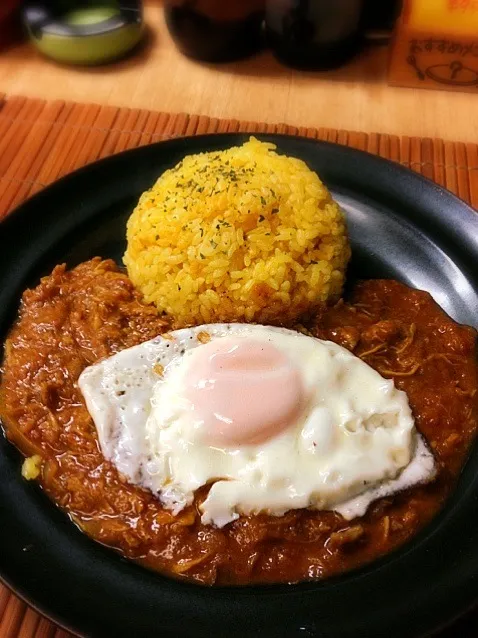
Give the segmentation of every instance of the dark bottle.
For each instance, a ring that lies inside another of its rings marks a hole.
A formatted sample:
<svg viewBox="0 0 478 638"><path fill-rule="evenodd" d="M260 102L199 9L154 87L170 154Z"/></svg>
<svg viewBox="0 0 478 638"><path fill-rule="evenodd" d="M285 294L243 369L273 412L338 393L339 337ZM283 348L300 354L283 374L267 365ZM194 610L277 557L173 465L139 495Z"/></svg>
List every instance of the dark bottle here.
<svg viewBox="0 0 478 638"><path fill-rule="evenodd" d="M267 39L277 58L286 65L309 70L324 70L341 66L359 50L362 39L361 24L363 0L266 0L266 27Z"/></svg>
<svg viewBox="0 0 478 638"><path fill-rule="evenodd" d="M250 56L261 48L263 37L262 28L264 17L264 0L165 0L165 15L168 28L179 49L188 57L207 62L226 62Z"/></svg>
<svg viewBox="0 0 478 638"><path fill-rule="evenodd" d="M364 9L363 22L365 30L391 31L402 7L403 0L364 0Z"/></svg>

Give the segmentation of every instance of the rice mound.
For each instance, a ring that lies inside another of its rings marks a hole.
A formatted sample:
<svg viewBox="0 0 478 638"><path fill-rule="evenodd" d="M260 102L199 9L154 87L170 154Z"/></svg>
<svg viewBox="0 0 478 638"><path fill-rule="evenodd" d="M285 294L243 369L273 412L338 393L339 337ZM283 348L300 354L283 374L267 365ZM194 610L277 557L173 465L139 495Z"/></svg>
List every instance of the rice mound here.
<svg viewBox="0 0 478 638"><path fill-rule="evenodd" d="M290 325L302 314L340 296L350 252L345 222L342 212L316 174L302 160L276 154L274 145L251 138L246 144L223 151L187 156L173 168L162 174L153 187L142 195L127 224L127 247L124 260L130 278L146 300L171 317L175 327L214 322L253 322Z"/></svg>

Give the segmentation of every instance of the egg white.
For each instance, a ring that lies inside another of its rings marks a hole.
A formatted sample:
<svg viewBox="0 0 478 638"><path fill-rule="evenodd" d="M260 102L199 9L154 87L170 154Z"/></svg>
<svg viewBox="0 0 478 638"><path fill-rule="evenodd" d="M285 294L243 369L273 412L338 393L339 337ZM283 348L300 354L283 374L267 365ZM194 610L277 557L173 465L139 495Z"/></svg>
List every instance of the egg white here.
<svg viewBox="0 0 478 638"><path fill-rule="evenodd" d="M177 513L193 502L195 491L201 486L213 483L201 507L203 523L221 527L241 515L263 512L278 516L294 508L334 509L348 519L362 515L373 500L434 477L435 467L433 456L416 430L407 396L360 359L336 344L280 328L247 324L214 324L176 331L128 349L86 369L81 375L78 383L97 429L102 452L128 480L151 490L167 508ZM199 422L195 421L194 412L184 393L185 382L205 335L215 340L223 337L248 338L271 343L285 354L298 368L310 397L308 408L297 422L279 435L259 445L217 447L206 443Z"/></svg>

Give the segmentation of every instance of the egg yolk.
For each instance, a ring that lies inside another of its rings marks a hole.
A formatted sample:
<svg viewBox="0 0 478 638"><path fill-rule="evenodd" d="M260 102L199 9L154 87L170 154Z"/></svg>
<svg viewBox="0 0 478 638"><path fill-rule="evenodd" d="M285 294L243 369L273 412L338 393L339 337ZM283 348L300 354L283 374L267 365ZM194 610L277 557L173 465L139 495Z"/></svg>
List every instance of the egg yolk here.
<svg viewBox="0 0 478 638"><path fill-rule="evenodd" d="M294 424L304 409L306 401L305 392L299 370L282 352L269 343L247 339L225 338L210 342L197 350L193 365L188 375L186 395L192 407L195 421L200 423L206 440L209 444L218 446L249 445L261 443L279 434L288 427Z"/></svg>

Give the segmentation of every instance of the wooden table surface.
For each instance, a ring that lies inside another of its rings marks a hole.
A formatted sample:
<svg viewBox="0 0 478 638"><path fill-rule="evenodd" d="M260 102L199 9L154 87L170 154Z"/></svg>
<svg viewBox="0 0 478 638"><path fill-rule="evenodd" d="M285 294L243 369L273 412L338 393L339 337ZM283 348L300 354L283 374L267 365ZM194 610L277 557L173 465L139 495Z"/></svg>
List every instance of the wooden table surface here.
<svg viewBox="0 0 478 638"><path fill-rule="evenodd" d="M147 42L137 54L121 62L97 68L77 68L60 66L41 57L28 43L20 44L0 53L0 92L47 98L56 98L174 112L186 111L211 116L291 124L297 126L322 127L425 137L439 137L455 141L478 142L478 118L474 117L478 97L473 94L418 90L387 86L387 47L374 46L343 69L323 74L305 74L280 66L267 51L252 59L222 66L201 65L183 58L175 49L164 25L160 0L148 0L145 13L149 29Z"/></svg>

